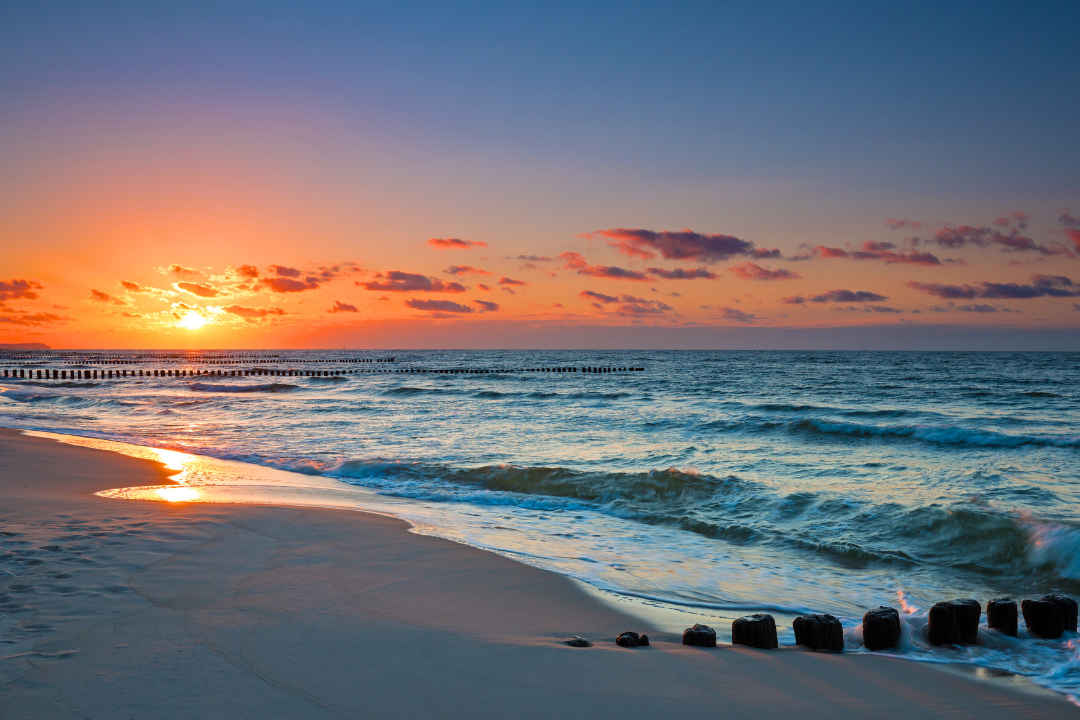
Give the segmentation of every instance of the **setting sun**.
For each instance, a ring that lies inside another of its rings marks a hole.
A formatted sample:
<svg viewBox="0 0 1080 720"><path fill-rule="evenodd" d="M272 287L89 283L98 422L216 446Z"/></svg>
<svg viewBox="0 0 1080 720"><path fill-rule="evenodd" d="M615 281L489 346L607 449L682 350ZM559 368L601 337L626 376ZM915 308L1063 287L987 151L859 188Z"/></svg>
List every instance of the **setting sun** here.
<svg viewBox="0 0 1080 720"><path fill-rule="evenodd" d="M207 320L195 311L190 311L179 321L179 326L189 330L197 330L207 324Z"/></svg>

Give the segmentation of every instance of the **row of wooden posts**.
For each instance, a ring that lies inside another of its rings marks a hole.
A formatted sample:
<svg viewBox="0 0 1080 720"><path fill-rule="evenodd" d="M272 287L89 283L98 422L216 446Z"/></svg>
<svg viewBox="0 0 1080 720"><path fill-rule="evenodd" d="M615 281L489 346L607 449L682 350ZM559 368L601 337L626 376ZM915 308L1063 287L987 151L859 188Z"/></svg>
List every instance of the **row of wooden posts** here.
<svg viewBox="0 0 1080 720"><path fill-rule="evenodd" d="M975 599L956 599L935 604L928 614L927 639L932 646L975 645L983 608ZM1064 595L1050 594L1035 600L1022 600L1020 607L1028 632L1034 636L1046 639L1060 639L1066 632L1077 633L1078 605L1074 598ZM843 627L838 619L828 614L811 614L796 618L793 623L796 643L817 650L843 651L844 646ZM864 614L862 626L863 644L869 651L880 651L895 648L901 640L901 625L898 609L881 606ZM775 620L771 614L755 614L737 619L732 623L732 644L764 649L778 648ZM1015 638L1018 631L1018 604L1010 598L998 598L988 602L986 608L987 628ZM716 647L716 632L709 626L697 624L683 632L683 645Z"/></svg>
<svg viewBox="0 0 1080 720"><path fill-rule="evenodd" d="M579 368L569 367L497 369L449 368L437 369L415 368L402 368L390 370L326 370L270 369L260 368L240 370L214 370L202 369L196 370L166 369L144 370L106 370L88 369L82 370L50 369L4 369L2 377L7 378L49 380L108 379L119 379L141 377L203 377L282 376L321 377L368 373L431 374L491 374L509 372L545 372L556 373L577 372L597 374L621 372L643 372L645 367L600 367L590 366Z"/></svg>

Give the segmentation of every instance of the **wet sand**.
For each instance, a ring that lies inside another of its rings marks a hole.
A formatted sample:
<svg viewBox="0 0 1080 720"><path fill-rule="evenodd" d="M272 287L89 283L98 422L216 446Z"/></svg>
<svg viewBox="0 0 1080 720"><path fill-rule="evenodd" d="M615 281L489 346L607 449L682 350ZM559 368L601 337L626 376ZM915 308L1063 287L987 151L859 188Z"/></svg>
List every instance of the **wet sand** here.
<svg viewBox="0 0 1080 720"><path fill-rule="evenodd" d="M1032 718L1080 717L1080 709L1050 692L1028 692L947 672L932 666L875 656L817 653L795 648L767 651L727 647L707 649L683 647L678 636L644 627L641 621L598 602L565 577L445 540L412 534L402 520L356 511L238 505L178 504L96 498L99 489L167 483L168 472L158 463L0 430L0 636L0 718L538 718L561 717L678 718L865 717ZM654 646L633 650L616 647L613 638L623 630L646 631ZM574 650L560 642L573 634L588 637L595 647Z"/></svg>

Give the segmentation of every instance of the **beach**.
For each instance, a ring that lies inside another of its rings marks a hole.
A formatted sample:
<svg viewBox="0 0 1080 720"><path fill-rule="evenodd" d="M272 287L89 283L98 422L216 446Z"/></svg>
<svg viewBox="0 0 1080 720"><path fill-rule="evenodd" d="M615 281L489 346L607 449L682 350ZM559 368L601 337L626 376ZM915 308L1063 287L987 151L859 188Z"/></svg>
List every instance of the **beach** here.
<svg viewBox="0 0 1080 720"><path fill-rule="evenodd" d="M1076 717L1077 708L1049 691L947 672L931 665L878 656L820 653L802 649L694 648L681 645L679 636L644 626L642 621L597 602L566 577L444 539L413 534L402 520L352 510L115 500L92 495L115 487L166 484L169 473L161 464L0 430L0 528L5 561L0 590L3 648L0 658L0 718L304 717L717 717ZM625 629L650 634L649 648L620 649L613 638ZM569 648L562 642L576 634L594 642L591 648Z"/></svg>

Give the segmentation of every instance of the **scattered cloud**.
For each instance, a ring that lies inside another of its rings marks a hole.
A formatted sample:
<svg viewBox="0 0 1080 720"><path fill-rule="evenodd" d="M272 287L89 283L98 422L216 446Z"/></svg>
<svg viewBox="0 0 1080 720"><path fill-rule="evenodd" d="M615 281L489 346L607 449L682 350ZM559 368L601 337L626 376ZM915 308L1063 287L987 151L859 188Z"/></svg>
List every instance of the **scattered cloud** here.
<svg viewBox="0 0 1080 720"><path fill-rule="evenodd" d="M293 278L298 278L304 274L301 270L286 266L272 265L267 269L278 277Z"/></svg>
<svg viewBox="0 0 1080 720"><path fill-rule="evenodd" d="M716 279L718 276L704 267L690 269L676 268L669 270L660 268L650 267L647 272L658 277L669 280Z"/></svg>
<svg viewBox="0 0 1080 720"><path fill-rule="evenodd" d="M962 260L941 259L929 252L905 251L897 251L894 243L866 241L861 246L859 250L847 250L838 247L816 246L812 250L810 255L825 258L848 258L856 260L881 260L886 264L910 264L928 266L936 266L945 263L962 264Z"/></svg>
<svg viewBox="0 0 1080 720"><path fill-rule="evenodd" d="M477 275L480 276L490 276L494 273L476 267L468 266L464 266L452 265L444 273L455 276Z"/></svg>
<svg viewBox="0 0 1080 720"><path fill-rule="evenodd" d="M104 292L95 289L91 289L90 294L91 301L106 303L122 307L131 305L132 304L121 299Z"/></svg>
<svg viewBox="0 0 1080 720"><path fill-rule="evenodd" d="M727 269L737 277L744 280L772 281L801 279L802 275L788 269L781 269L773 270L762 267L752 262L744 262Z"/></svg>
<svg viewBox="0 0 1080 720"><path fill-rule="evenodd" d="M40 312L33 314L27 314L0 316L0 323L21 326L40 326L65 322L69 319L55 314L44 312Z"/></svg>
<svg viewBox="0 0 1080 720"><path fill-rule="evenodd" d="M235 276L248 279L253 279L259 277L259 271L257 267L249 264L244 264L230 269L230 272Z"/></svg>
<svg viewBox="0 0 1080 720"><path fill-rule="evenodd" d="M576 270L578 274L610 279L636 281L647 281L651 279L648 275L635 271L613 266L590 266L581 254L574 252L564 252L559 255L564 263L563 268Z"/></svg>
<svg viewBox="0 0 1080 720"><path fill-rule="evenodd" d="M909 287L942 299L950 300L991 299L1028 299L1042 297L1080 297L1080 283L1075 283L1067 276L1031 275L1031 284L979 282L975 285L952 285L911 281L907 283Z"/></svg>
<svg viewBox="0 0 1080 720"><path fill-rule="evenodd" d="M428 240L428 244L438 249L470 249L476 247L483 248L487 248L488 244L485 242L466 240L455 238L433 238Z"/></svg>
<svg viewBox="0 0 1080 720"><path fill-rule="evenodd" d="M300 280L287 277L262 278L258 281L260 287L278 293L289 293L300 292L319 288L320 284L315 277L310 276Z"/></svg>
<svg viewBox="0 0 1080 720"><path fill-rule="evenodd" d="M803 304L808 302L819 303L826 303L831 302L842 303L865 302L880 302L888 299L889 297L867 291L854 291L843 289L834 289L822 294L809 296L798 295L781 298L781 302L787 304Z"/></svg>
<svg viewBox="0 0 1080 720"><path fill-rule="evenodd" d="M193 278L198 276L202 273L196 269L187 267L176 263L170 265L162 271L166 274L170 274L178 277Z"/></svg>
<svg viewBox="0 0 1080 720"><path fill-rule="evenodd" d="M286 313L283 309L272 307L265 308L257 307L248 307L235 304L221 308L225 312L247 319L257 319L266 317L272 315L285 315Z"/></svg>
<svg viewBox="0 0 1080 720"><path fill-rule="evenodd" d="M360 283L366 290L394 292L464 293L466 288L458 282L448 282L418 274L399 271L388 271L386 274L381 273L375 274L375 280Z"/></svg>
<svg viewBox="0 0 1080 720"><path fill-rule="evenodd" d="M925 225L922 222L906 220L907 219L890 219L885 220L886 225L892 229L910 228L919 229Z"/></svg>
<svg viewBox="0 0 1080 720"><path fill-rule="evenodd" d="M435 313L456 314L465 314L490 312L499 310L500 306L496 303L478 300L471 301L474 307L447 300L425 300L409 299L404 303L408 308Z"/></svg>
<svg viewBox="0 0 1080 720"><path fill-rule="evenodd" d="M755 248L753 243L730 235L700 233L685 229L678 231L655 231L644 229L610 228L590 233L588 237L600 236L609 238L608 244L627 256L651 260L658 253L666 259L691 260L708 263L723 261L738 256L751 256L760 258L779 257L779 250L765 250Z"/></svg>
<svg viewBox="0 0 1080 720"><path fill-rule="evenodd" d="M218 289L207 284L203 284L188 282L179 282L174 285L178 289L199 297L208 298L218 297L224 293Z"/></svg>
<svg viewBox="0 0 1080 720"><path fill-rule="evenodd" d="M499 284L505 286L527 286L531 283L507 277L503 277L499 279Z"/></svg>
<svg viewBox="0 0 1080 720"><path fill-rule="evenodd" d="M491 292L492 288L485 284L478 284L477 287L479 289L486 292Z"/></svg>
<svg viewBox="0 0 1080 720"><path fill-rule="evenodd" d="M39 295L35 292L44 288L42 284L33 280L13 279L8 281L0 281L0 301L19 299L31 300L38 299Z"/></svg>
<svg viewBox="0 0 1080 720"><path fill-rule="evenodd" d="M721 318L728 320L747 324L751 324L757 318L753 315L731 307L724 307L720 309Z"/></svg>
<svg viewBox="0 0 1080 720"><path fill-rule="evenodd" d="M533 262L553 262L556 260L554 258L546 256L530 255L520 255L516 257L519 260L523 260Z"/></svg>
<svg viewBox="0 0 1080 720"><path fill-rule="evenodd" d="M933 306L928 309L933 312L953 312L953 311L984 314L986 313L1009 312L1015 312L1007 308L1000 308L986 304L973 304L957 305L950 302L943 306Z"/></svg>
<svg viewBox="0 0 1080 720"><path fill-rule="evenodd" d="M326 312L333 313L339 313L344 312L351 313L355 313L359 312L356 306L349 304L343 303L340 301L335 301L335 305Z"/></svg>
<svg viewBox="0 0 1080 720"><path fill-rule="evenodd" d="M631 317L638 317L654 315L662 315L673 310L672 307L662 302L633 296L626 294L622 294L617 297L591 291L581 291L579 296L587 300L592 300L591 304L594 308L602 310L609 310L618 316ZM611 308L605 307L610 305L615 306Z"/></svg>

